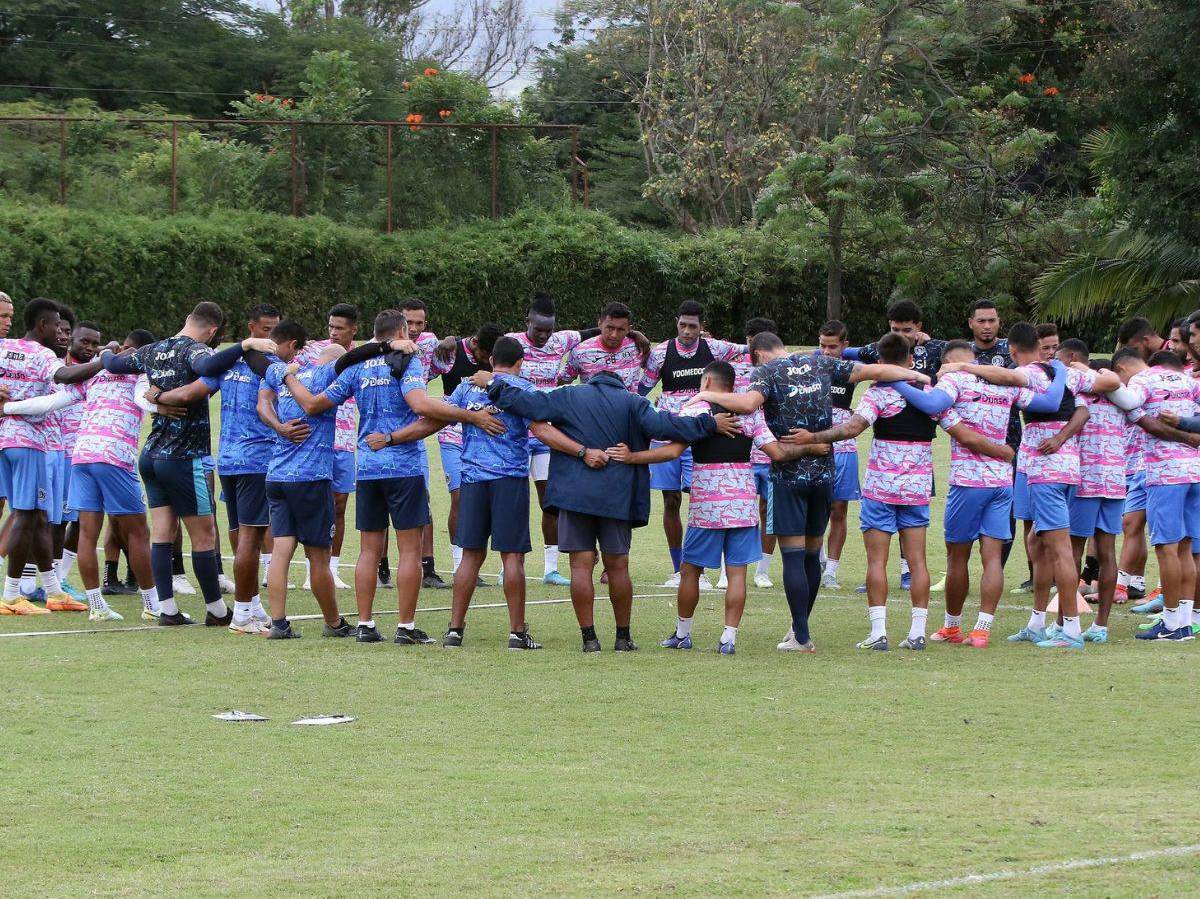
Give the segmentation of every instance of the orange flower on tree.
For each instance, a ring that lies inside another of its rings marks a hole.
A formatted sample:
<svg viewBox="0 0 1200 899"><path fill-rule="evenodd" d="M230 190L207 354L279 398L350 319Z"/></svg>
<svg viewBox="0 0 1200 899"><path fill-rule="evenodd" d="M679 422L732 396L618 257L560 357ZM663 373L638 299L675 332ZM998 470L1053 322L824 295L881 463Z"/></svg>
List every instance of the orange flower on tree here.
<svg viewBox="0 0 1200 899"><path fill-rule="evenodd" d="M402 89L406 91L410 90L411 86L411 81L403 81L402 84Z"/></svg>
<svg viewBox="0 0 1200 899"><path fill-rule="evenodd" d="M1025 73L1018 78L1018 83L1024 86L1028 86L1032 84L1034 80L1034 75L1031 73Z"/></svg>
<svg viewBox="0 0 1200 899"><path fill-rule="evenodd" d="M431 67L427 67L424 71L424 75L427 77L432 77L438 75L438 69Z"/></svg>
<svg viewBox="0 0 1200 899"><path fill-rule="evenodd" d="M441 119L444 120L448 119L451 115L452 111L448 109L441 109L438 114Z"/></svg>
<svg viewBox="0 0 1200 899"><path fill-rule="evenodd" d="M1043 92L1045 96L1050 98L1057 97L1060 92L1059 88L1052 86L1048 86Z"/></svg>

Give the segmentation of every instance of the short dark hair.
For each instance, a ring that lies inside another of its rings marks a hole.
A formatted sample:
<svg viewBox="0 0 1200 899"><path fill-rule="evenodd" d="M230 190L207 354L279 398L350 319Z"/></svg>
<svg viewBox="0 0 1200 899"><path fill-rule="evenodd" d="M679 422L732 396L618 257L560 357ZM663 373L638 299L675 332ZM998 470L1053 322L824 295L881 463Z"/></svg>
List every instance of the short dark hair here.
<svg viewBox="0 0 1200 899"><path fill-rule="evenodd" d="M600 318L601 321L610 318L617 319L632 320L632 313L630 309L625 303L614 301L605 305L601 311Z"/></svg>
<svg viewBox="0 0 1200 899"><path fill-rule="evenodd" d="M529 313L540 315L546 317L555 317L556 313L555 303L553 297L549 294L540 292L535 294L529 308Z"/></svg>
<svg viewBox="0 0 1200 899"><path fill-rule="evenodd" d="M476 332L475 337L476 346L489 354L492 353L499 339L503 337L505 333L504 329L500 325L493 323L487 323L480 326Z"/></svg>
<svg viewBox="0 0 1200 899"><path fill-rule="evenodd" d="M1119 349L1113 354L1112 361L1112 366L1115 368L1121 366L1125 361L1132 360L1142 361L1142 357L1139 351L1131 347L1126 346Z"/></svg>
<svg viewBox="0 0 1200 899"><path fill-rule="evenodd" d="M943 348L943 355L953 352L963 350L970 352L974 355L974 348L970 342L964 339L953 339L946 342Z"/></svg>
<svg viewBox="0 0 1200 899"><path fill-rule="evenodd" d="M1111 368L1111 360L1103 358L1091 358L1088 363L1091 368L1096 371L1100 371L1107 368Z"/></svg>
<svg viewBox="0 0 1200 899"><path fill-rule="evenodd" d="M907 361L911 354L911 348L908 340L901 335L893 332L888 332L877 341L876 348L880 361L887 364L901 365ZM912 319L894 319L900 321L916 321Z"/></svg>
<svg viewBox="0 0 1200 899"><path fill-rule="evenodd" d="M493 365L508 367L513 365L518 361L524 358L524 348L518 339L506 336L500 336L493 344L490 351Z"/></svg>
<svg viewBox="0 0 1200 899"><path fill-rule="evenodd" d="M334 317L343 318L352 323L358 324L359 318L359 311L354 305L347 303L337 303L331 307L328 313L328 317Z"/></svg>
<svg viewBox="0 0 1200 899"><path fill-rule="evenodd" d="M409 297L402 300L399 305L400 312L414 310L428 311L426 303L421 299L414 297Z"/></svg>
<svg viewBox="0 0 1200 899"><path fill-rule="evenodd" d="M140 348L155 342L156 339L151 331L140 328L130 331L127 336L126 341L133 345L134 348Z"/></svg>
<svg viewBox="0 0 1200 899"><path fill-rule="evenodd" d="M752 354L757 351L773 351L784 348L784 344L778 335L773 332L764 331L753 336L750 340L748 348Z"/></svg>
<svg viewBox="0 0 1200 899"><path fill-rule="evenodd" d="M1037 329L1029 322L1020 321L1010 326L1008 333L1008 341L1011 346L1027 352L1038 350L1039 338Z"/></svg>
<svg viewBox="0 0 1200 899"><path fill-rule="evenodd" d="M68 323L74 331L76 324L76 317L73 309L66 303L58 302L60 318Z"/></svg>
<svg viewBox="0 0 1200 899"><path fill-rule="evenodd" d="M754 317L747 321L745 327L745 337L751 338L760 333L778 333L777 325L772 319L764 317Z"/></svg>
<svg viewBox="0 0 1200 899"><path fill-rule="evenodd" d="M690 316L694 316L703 320L704 316L704 308L702 304L692 298L684 301L679 305L677 312L677 317Z"/></svg>
<svg viewBox="0 0 1200 899"><path fill-rule="evenodd" d="M1121 325L1117 333L1117 341L1122 347L1131 342L1157 333L1149 320L1140 316L1130 319Z"/></svg>
<svg viewBox="0 0 1200 899"><path fill-rule="evenodd" d="M968 308L968 318L972 318L975 312L981 309L989 309L998 311L997 305L992 299L982 298L973 302Z"/></svg>
<svg viewBox="0 0 1200 899"><path fill-rule="evenodd" d="M843 341L848 340L848 328L844 323L838 320L829 320L822 325L819 330L819 336L837 337L836 338Z"/></svg>
<svg viewBox="0 0 1200 899"><path fill-rule="evenodd" d="M1197 310L1188 315L1184 320L1186 328L1190 331L1190 328L1200 322L1200 310Z"/></svg>
<svg viewBox="0 0 1200 899"><path fill-rule="evenodd" d="M307 341L307 331L297 320L287 319L277 323L271 332L271 339L277 343L281 343L290 340L295 340L297 350L303 348Z"/></svg>
<svg viewBox="0 0 1200 899"><path fill-rule="evenodd" d="M373 328L374 337L381 340L394 337L405 325L405 320L401 312L389 308L378 313L375 318ZM409 309L418 307L405 307ZM423 303L420 308L424 308Z"/></svg>
<svg viewBox="0 0 1200 899"><path fill-rule="evenodd" d="M723 386L731 390L735 384L736 374L734 368L729 362L722 360L714 360L705 367L703 371L703 375L710 375Z"/></svg>
<svg viewBox="0 0 1200 899"><path fill-rule="evenodd" d="M1068 351L1066 352L1077 353L1087 357L1090 351L1087 345L1082 339L1073 337L1062 341L1059 347L1059 352Z"/></svg>
<svg viewBox="0 0 1200 899"><path fill-rule="evenodd" d="M84 320L79 322L75 325L74 330L92 330L98 333L102 333L100 326L96 323L90 320Z"/></svg>
<svg viewBox="0 0 1200 899"><path fill-rule="evenodd" d="M1181 318L1178 318L1172 321L1170 328L1170 330L1178 329L1182 331L1184 324L1186 320L1186 316Z"/></svg>
<svg viewBox="0 0 1200 899"><path fill-rule="evenodd" d="M1039 340L1058 335L1058 329L1056 324L1047 322L1048 323L1041 323L1036 326L1036 332Z"/></svg>
<svg viewBox="0 0 1200 899"><path fill-rule="evenodd" d="M220 306L214 302L208 301L202 301L195 306L189 316L202 324L219 329L225 324L226 317Z"/></svg>
<svg viewBox="0 0 1200 899"><path fill-rule="evenodd" d="M23 316L24 322L27 330L34 330L43 318L52 315L61 316L61 305L53 299L39 297L31 300L25 305Z"/></svg>
<svg viewBox="0 0 1200 899"><path fill-rule="evenodd" d="M1151 366L1158 366L1170 368L1181 372L1183 368L1183 363L1179 356L1172 351L1168 350L1161 350L1153 353L1147 363Z"/></svg>
<svg viewBox="0 0 1200 899"><path fill-rule="evenodd" d="M890 305L886 312L888 322L910 322L919 323L923 322L922 314L918 305L910 300L900 300Z"/></svg>
<svg viewBox="0 0 1200 899"><path fill-rule="evenodd" d="M248 321L256 321L265 318L281 318L281 311L275 306L269 303L259 303L254 305L249 309L248 316Z"/></svg>

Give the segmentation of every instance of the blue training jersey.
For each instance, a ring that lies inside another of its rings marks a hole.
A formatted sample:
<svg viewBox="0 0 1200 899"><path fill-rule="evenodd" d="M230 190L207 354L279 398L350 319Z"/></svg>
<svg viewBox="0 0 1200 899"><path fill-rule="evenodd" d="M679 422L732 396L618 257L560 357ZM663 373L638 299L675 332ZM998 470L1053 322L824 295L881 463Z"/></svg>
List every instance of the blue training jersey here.
<svg viewBox="0 0 1200 899"><path fill-rule="evenodd" d="M273 390L277 395L276 411L280 421L286 422L299 418L307 422L312 430L309 437L299 445L275 434L274 448L267 474L267 481L290 482L309 482L333 479L333 449L336 424L336 406L317 416L308 416L296 401L284 382L287 366L281 361L270 366L263 381L263 389ZM308 366L297 373L296 378L313 394L319 394L335 379L334 362L318 366Z"/></svg>
<svg viewBox="0 0 1200 899"><path fill-rule="evenodd" d="M499 436L492 436L482 429L470 424L463 424L462 480L467 483L474 483L506 477L527 478L529 473L528 420L512 412L500 410L491 403L485 391L463 379L450 396L449 402L459 408L471 411L486 410L504 422L507 430ZM534 390L533 385L525 379L502 373L494 378L524 390Z"/></svg>
<svg viewBox="0 0 1200 899"><path fill-rule="evenodd" d="M222 475L261 474L267 471L271 460L277 434L259 418L256 409L261 380L244 361L240 360L222 376L202 378L211 393L221 391L221 411L219 449L216 463ZM271 356L272 362L278 362L278 358Z"/></svg>
<svg viewBox="0 0 1200 899"><path fill-rule="evenodd" d="M377 357L347 368L324 392L337 405L354 395L359 409L356 473L357 480L378 480L388 478L423 477L422 456L419 442L399 444L372 451L365 438L372 433L389 433L416 422L418 418L404 398L413 389L426 390L426 367L418 358L412 358L402 380L394 379L386 357Z"/></svg>

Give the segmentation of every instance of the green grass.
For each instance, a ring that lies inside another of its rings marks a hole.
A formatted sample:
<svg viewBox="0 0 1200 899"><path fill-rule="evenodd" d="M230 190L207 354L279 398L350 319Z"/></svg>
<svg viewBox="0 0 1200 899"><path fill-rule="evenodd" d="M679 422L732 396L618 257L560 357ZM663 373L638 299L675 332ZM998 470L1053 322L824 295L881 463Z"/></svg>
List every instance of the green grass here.
<svg viewBox="0 0 1200 899"><path fill-rule="evenodd" d="M857 652L852 645L866 633L864 602L849 591L863 578L864 559L854 517L838 596L822 595L815 614L816 657L777 653L788 620L782 590L752 592L734 659L713 653L721 622L719 597L702 598L692 653L669 653L653 645L673 624L673 601L658 587L669 567L660 526L654 523L634 536L635 633L643 652L617 657L606 602L597 617L606 652L584 658L569 604L531 606L530 626L547 648L536 654L507 653L503 609L475 609L462 651L322 641L317 622L304 622L305 640L280 644L196 628L0 640L8 687L0 698L0 834L3 895L228 894L815 893L861 890L1199 843L1187 759L1200 734L1193 708L1197 645L1135 645L1129 613L1113 613L1113 644L1068 655L1003 643L1028 614L1006 604L997 621L998 642L985 652L934 646L923 654ZM1053 891L1095 896L1196 893L1194 855L1012 878L946 891L991 896ZM83 615L0 620L0 632L88 627ZM345 712L360 719L340 728L295 728L288 721L317 712ZM210 716L233 707L268 715L269 723L229 725ZM889 628L897 640L908 625L907 596L894 591ZM944 559L937 499L929 553L936 580ZM418 621L439 634L448 614L425 610ZM530 583L530 600L566 598L538 582ZM447 606L448 592L424 591L422 608ZM291 612L315 613L315 603L295 592ZM435 521L444 522L445 492L434 489ZM1009 565L1009 586L1024 575L1023 556ZM478 603L501 602L497 587L478 591ZM450 560L443 526L439 524L438 562ZM137 625L136 598L115 603ZM935 596L930 624L940 624L941 604ZM392 596L381 591L379 609L392 609ZM540 572L539 539L529 567ZM356 557L353 532L343 557ZM198 596L183 605L203 612Z"/></svg>

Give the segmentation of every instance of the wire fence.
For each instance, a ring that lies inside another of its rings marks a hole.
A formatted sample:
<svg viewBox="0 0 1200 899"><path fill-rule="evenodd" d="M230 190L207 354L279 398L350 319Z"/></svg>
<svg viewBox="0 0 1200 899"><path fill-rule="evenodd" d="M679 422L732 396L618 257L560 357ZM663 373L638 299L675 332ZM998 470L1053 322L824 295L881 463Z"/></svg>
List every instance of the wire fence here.
<svg viewBox="0 0 1200 899"><path fill-rule="evenodd" d="M432 225L485 216L497 217L527 202L558 202L567 198L586 207L590 202L590 171L579 155L579 127L570 125L379 121L300 121L284 119L220 119L52 116L0 116L0 195L16 200L152 215L184 213L203 214L218 209L261 211L294 215L321 214L341 222L384 230Z"/></svg>

